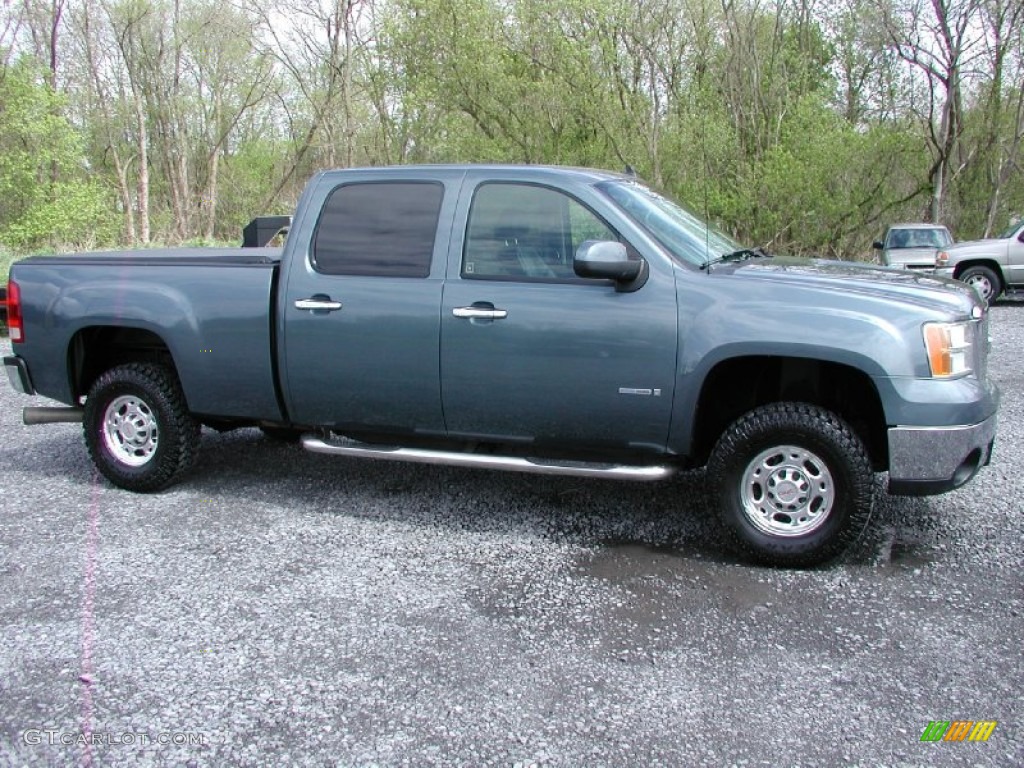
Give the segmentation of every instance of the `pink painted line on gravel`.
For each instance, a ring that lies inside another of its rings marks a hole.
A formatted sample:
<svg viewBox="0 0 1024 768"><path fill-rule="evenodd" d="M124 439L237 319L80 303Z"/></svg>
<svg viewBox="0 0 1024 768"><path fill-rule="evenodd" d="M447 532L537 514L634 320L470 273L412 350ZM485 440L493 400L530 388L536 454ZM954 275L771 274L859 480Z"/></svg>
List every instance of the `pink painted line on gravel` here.
<svg viewBox="0 0 1024 768"><path fill-rule="evenodd" d="M82 701L80 730L84 737L82 746L81 765L87 768L91 768L93 761L91 738L93 730L93 658L95 627L94 606L98 542L99 502L100 483L98 472L94 471L91 502L87 513L85 547L85 561L82 600L81 633L81 669L79 680L82 684Z"/></svg>

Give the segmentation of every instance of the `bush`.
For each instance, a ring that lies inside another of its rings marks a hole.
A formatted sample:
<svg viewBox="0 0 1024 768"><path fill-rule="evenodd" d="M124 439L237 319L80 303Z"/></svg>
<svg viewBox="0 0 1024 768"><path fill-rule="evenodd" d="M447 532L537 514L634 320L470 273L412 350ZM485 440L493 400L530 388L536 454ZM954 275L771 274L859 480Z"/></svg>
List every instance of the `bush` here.
<svg viewBox="0 0 1024 768"><path fill-rule="evenodd" d="M68 182L53 185L51 198L37 201L17 220L8 225L0 235L5 244L17 250L25 252L43 249L60 250L75 250L90 249L113 242L116 237L118 224L116 215L110 214L111 206L103 189L90 182Z"/></svg>
<svg viewBox="0 0 1024 768"><path fill-rule="evenodd" d="M63 100L49 88L38 67L30 59L22 58L4 70L0 83L0 244L21 253L42 249L90 247L111 242L116 238L119 222L108 193L90 174L85 162L81 136L62 114Z"/></svg>

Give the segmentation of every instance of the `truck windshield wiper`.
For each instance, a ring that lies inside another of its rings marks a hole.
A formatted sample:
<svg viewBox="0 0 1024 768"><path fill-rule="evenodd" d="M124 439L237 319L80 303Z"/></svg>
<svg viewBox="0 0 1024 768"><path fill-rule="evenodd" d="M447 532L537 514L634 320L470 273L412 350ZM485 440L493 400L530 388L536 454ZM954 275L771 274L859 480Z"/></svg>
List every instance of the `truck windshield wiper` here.
<svg viewBox="0 0 1024 768"><path fill-rule="evenodd" d="M770 254L762 247L758 247L751 249L742 249L722 255L720 261L740 261L752 258L769 258Z"/></svg>
<svg viewBox="0 0 1024 768"><path fill-rule="evenodd" d="M722 262L737 261L741 261L753 258L770 258L771 254L761 247L757 247L751 249L747 248L741 249L714 257L715 258L708 258L699 268L703 271L708 271L714 265Z"/></svg>

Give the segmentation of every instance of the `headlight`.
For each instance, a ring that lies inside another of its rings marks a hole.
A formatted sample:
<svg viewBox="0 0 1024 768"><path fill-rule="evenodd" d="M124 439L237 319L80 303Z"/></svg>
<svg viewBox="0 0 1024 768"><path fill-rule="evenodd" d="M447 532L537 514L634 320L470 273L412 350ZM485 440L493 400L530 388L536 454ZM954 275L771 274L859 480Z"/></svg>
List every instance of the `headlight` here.
<svg viewBox="0 0 1024 768"><path fill-rule="evenodd" d="M949 256L948 252L943 251L939 250L936 255L935 264L936 267L943 267L947 265L949 260Z"/></svg>
<svg viewBox="0 0 1024 768"><path fill-rule="evenodd" d="M925 345L927 350L931 376L938 378L947 378L962 375L970 372L969 351L971 344L969 340L969 322L958 323L926 323L923 328Z"/></svg>

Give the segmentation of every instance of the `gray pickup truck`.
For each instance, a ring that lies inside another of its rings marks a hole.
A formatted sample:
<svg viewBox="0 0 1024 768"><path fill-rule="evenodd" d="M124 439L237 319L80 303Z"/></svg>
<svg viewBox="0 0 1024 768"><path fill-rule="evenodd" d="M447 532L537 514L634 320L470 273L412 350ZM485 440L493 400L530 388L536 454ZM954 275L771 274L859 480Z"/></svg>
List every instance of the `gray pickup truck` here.
<svg viewBox="0 0 1024 768"><path fill-rule="evenodd" d="M936 256L934 273L939 276L961 280L976 289L983 299L988 302L994 301L1004 292L1024 290L1024 220L1020 220L995 238L983 240L963 242L938 251Z"/></svg>
<svg viewBox="0 0 1024 768"><path fill-rule="evenodd" d="M25 422L83 421L86 446L100 472L117 486L134 491L157 491L179 478L198 457L201 424L220 430L257 425L273 436L294 437L308 450L348 457L416 461L550 474L644 481L664 479L678 469L706 467L707 486L728 536L742 553L761 562L800 566L831 559L856 538L871 514L877 472L887 472L890 494L934 494L962 486L991 460L998 394L986 376L987 310L973 289L953 281L867 266L770 257L735 242L629 176L581 169L496 166L409 167L325 171L313 179L302 196L284 249L123 251L31 258L13 265L9 284L13 354L3 361L15 389L47 396L69 407L25 409Z"/></svg>

